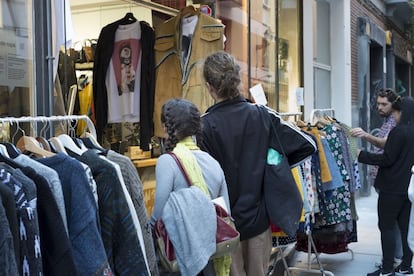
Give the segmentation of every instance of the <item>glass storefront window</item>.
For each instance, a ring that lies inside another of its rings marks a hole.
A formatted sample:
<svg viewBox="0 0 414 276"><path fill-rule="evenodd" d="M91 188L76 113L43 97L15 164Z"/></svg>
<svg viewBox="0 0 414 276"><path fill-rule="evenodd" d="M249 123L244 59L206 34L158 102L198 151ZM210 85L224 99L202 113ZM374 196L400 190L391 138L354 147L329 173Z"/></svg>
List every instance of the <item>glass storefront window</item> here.
<svg viewBox="0 0 414 276"><path fill-rule="evenodd" d="M32 1L20 0L10 1L0 0L0 117L15 117L28 116L33 114L34 101L33 58L32 27ZM25 124L20 125L4 123L1 127L0 139L4 142L10 141L15 142L24 133L30 131L30 127Z"/></svg>
<svg viewBox="0 0 414 276"><path fill-rule="evenodd" d="M301 49L300 20L300 0L278 0L278 7L278 79L278 111L283 112L298 112L299 110L296 99L296 91L301 85L301 63L302 65Z"/></svg>
<svg viewBox="0 0 414 276"><path fill-rule="evenodd" d="M32 1L22 0L8 1L4 0L0 0L0 97L0 117L13 116L13 117L26 116L32 114L34 88L33 81L33 55L32 32Z"/></svg>
<svg viewBox="0 0 414 276"><path fill-rule="evenodd" d="M296 90L300 85L301 79L300 74L301 54L300 56L299 1L295 0L285 0L273 1L263 0L250 2L241 1L216 1L216 17L220 19L225 26L226 43L225 50L235 56L241 64L244 96L249 98L248 88L260 83L265 93L269 106L281 112L297 112L298 108L296 104Z"/></svg>
<svg viewBox="0 0 414 276"><path fill-rule="evenodd" d="M249 74L251 74L249 66L249 58L250 56L248 50L248 22L249 24L248 15L248 1L244 0L239 0L235 1L216 1L216 18L220 19L225 26L225 51L233 55L238 61L241 67L242 87L241 87L245 97L249 97L248 91L249 85ZM260 37L258 34L255 38L257 45L261 45ZM256 65L261 66L261 62ZM260 58L258 55L257 57L258 61Z"/></svg>
<svg viewBox="0 0 414 276"><path fill-rule="evenodd" d="M97 0L91 3L80 0L70 0L75 36L73 40L73 47L78 51L86 39L96 39L104 26L121 18L128 12L133 13L138 20L146 21L155 29L161 23L175 15L174 13L189 5L193 5L197 8L209 6L211 10L211 15L221 21L225 27L224 31L225 37L224 50L236 57L241 66L242 83L241 88L246 98L251 98L249 89L257 84L261 84L270 107L280 112L299 112L300 108L296 101L296 90L302 86L301 65L302 61L300 17L301 1L297 0L279 0L275 1L263 0L258 1L248 0L225 0L221 1L207 0L179 0L175 1L167 0L135 1L130 2ZM92 68L85 65L78 68L76 73L78 78L83 75L87 75L91 79ZM116 140L124 139L127 134L121 134ZM156 9L155 6L167 8ZM169 8L171 13L165 12Z"/></svg>

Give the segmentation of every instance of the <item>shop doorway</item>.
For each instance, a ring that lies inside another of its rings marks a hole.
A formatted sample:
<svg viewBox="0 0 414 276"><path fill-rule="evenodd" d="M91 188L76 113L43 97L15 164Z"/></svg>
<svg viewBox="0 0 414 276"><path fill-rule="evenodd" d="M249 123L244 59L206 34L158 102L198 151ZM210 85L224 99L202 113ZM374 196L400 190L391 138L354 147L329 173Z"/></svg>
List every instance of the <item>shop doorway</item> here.
<svg viewBox="0 0 414 276"><path fill-rule="evenodd" d="M374 42L372 42L370 49L370 80L369 103L369 123L368 128L371 132L380 127L384 119L378 114L377 109L377 97L379 90L384 87L384 79L383 70L384 66L383 49L382 47Z"/></svg>

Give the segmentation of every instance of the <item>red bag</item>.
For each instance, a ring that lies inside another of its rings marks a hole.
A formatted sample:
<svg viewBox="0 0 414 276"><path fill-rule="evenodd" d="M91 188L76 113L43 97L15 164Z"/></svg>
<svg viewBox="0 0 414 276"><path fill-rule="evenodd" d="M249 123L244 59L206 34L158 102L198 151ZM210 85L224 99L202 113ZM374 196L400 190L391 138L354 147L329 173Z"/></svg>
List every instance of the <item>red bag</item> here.
<svg viewBox="0 0 414 276"><path fill-rule="evenodd" d="M167 270L171 272L175 272L179 271L177 262L173 246L169 238L164 224L162 219L158 219L155 223L154 228L154 237L156 245L156 249L158 252L161 265Z"/></svg>
<svg viewBox="0 0 414 276"><path fill-rule="evenodd" d="M233 220L229 214L220 205L213 203L215 207L217 221L216 244L216 252L209 258L211 259L218 258L230 254L235 251L239 244L240 239L240 235L236 228ZM156 250L158 251L161 265L169 271L174 272L179 271L174 250L173 245L169 238L164 224L161 218L155 222L154 229L154 237L156 244ZM188 185L191 186L191 182L179 160L173 153L169 154L174 158L187 181Z"/></svg>
<svg viewBox="0 0 414 276"><path fill-rule="evenodd" d="M217 217L216 247L216 252L209 258L211 259L218 258L231 253L236 249L239 243L240 236L234 225L233 220L223 208L217 204L214 203ZM167 270L171 272L175 272L179 271L178 265L174 250L173 245L168 236L168 234L162 219L158 219L155 223L154 228L154 237L156 244L156 248L158 252L161 265Z"/></svg>

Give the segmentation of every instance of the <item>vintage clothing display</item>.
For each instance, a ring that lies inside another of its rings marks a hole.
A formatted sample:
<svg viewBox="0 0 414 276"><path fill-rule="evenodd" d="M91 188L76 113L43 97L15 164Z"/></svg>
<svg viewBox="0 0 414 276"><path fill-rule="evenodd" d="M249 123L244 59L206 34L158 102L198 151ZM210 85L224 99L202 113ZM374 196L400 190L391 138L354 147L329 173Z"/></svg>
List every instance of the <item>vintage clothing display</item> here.
<svg viewBox="0 0 414 276"><path fill-rule="evenodd" d="M142 149L148 150L153 131L154 86L155 82L154 51L154 31L147 22L136 19L128 12L125 17L107 25L100 32L95 52L93 72L93 96L96 118L96 129L99 141L101 141L104 128L109 122L116 122L123 121L140 123L140 145ZM106 83L109 77L112 85L108 87ZM128 103L132 105L124 105ZM117 113L122 110L122 113Z"/></svg>
<svg viewBox="0 0 414 276"><path fill-rule="evenodd" d="M0 212L3 212L3 206L7 206L6 214L15 213L17 220L12 220L13 216L6 216L10 231L2 230L2 239L8 247L7 258L1 258L5 263L0 270L19 271L24 274L65 275L99 274L104 275L124 275L131 272L142 275L156 275L158 271L151 232L143 198L141 183L135 167L130 159L111 150L105 150L97 152L97 148L78 147L70 136L58 135L53 142L59 141L62 147L56 152L49 152L37 145L29 143L37 140L32 137L24 136L17 142L13 155L9 155L3 150L0 155L1 185L0 192L2 204ZM21 121L51 123L60 120L64 121L90 118L84 116L62 116L58 117L24 117ZM18 119L0 119L13 121L19 123ZM86 125L94 127L89 119ZM10 208L13 199L15 210Z"/></svg>
<svg viewBox="0 0 414 276"><path fill-rule="evenodd" d="M158 25L155 30L155 55L156 77L154 111L154 124L155 128L154 132L155 136L162 137L163 132L160 119L161 109L162 105L170 98L184 98L191 101L197 106L201 113L204 113L209 106L213 104L213 100L205 86L202 71L205 57L213 53L224 49L223 36L224 38L224 25L214 18L204 14L199 10L195 10L192 6L188 6L180 11L178 15Z"/></svg>

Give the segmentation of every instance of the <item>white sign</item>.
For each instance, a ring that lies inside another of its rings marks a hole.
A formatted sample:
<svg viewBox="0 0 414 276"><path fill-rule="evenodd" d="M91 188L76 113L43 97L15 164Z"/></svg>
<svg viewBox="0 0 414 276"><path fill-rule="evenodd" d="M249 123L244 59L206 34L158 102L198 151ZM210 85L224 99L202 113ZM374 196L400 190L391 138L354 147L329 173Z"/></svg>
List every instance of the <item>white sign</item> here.
<svg viewBox="0 0 414 276"><path fill-rule="evenodd" d="M254 100L254 102L263 105L267 105L267 100L262 86L260 83L256 85L249 89L249 91L251 94Z"/></svg>
<svg viewBox="0 0 414 276"><path fill-rule="evenodd" d="M296 90L296 96L297 106L303 106L304 104L304 88L302 87L298 87Z"/></svg>

